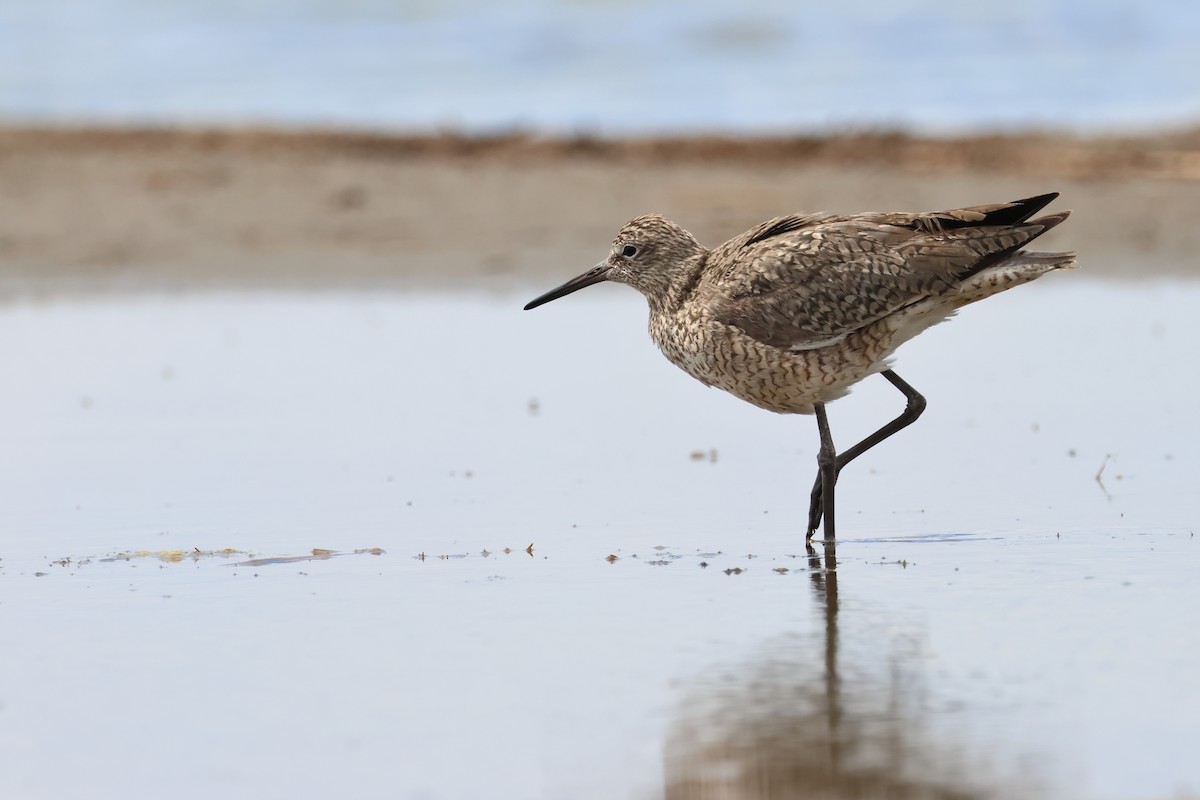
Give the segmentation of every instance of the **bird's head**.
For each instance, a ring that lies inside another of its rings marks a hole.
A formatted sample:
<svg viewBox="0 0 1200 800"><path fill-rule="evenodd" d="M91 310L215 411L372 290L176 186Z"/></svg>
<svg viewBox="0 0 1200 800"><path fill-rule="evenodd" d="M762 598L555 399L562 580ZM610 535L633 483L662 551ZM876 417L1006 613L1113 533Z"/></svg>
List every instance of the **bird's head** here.
<svg viewBox="0 0 1200 800"><path fill-rule="evenodd" d="M526 311L596 283L607 280L629 285L637 289L653 302L660 297L665 297L683 262L703 254L705 250L690 233L660 215L653 214L637 217L624 225L613 241L609 256L590 270L533 300L524 307Z"/></svg>

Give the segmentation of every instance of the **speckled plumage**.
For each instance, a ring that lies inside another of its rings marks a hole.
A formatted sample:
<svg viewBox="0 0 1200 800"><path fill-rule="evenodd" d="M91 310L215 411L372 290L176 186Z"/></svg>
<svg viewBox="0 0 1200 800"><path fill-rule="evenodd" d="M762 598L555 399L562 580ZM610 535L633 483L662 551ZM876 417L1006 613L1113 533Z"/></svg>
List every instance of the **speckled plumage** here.
<svg viewBox="0 0 1200 800"><path fill-rule="evenodd" d="M809 413L846 394L855 382L886 369L888 359L900 345L954 313L960 307L1074 263L1074 253L1032 253L1021 248L1067 218L1069 211L1029 219L1058 195L1050 194L1015 202L925 213L803 214L772 219L709 251L680 226L658 215L646 215L627 222L614 239L609 257L590 271L529 303L528 309L605 279L634 286L649 300L649 334L669 360L705 384L721 388L753 404L780 413Z"/></svg>
<svg viewBox="0 0 1200 800"><path fill-rule="evenodd" d="M709 251L679 226L658 215L640 216L624 226L613 242L606 279L630 284L644 293L650 304L650 335L669 360L706 385L716 386L765 409L786 413L812 413L812 402L826 402L844 395L854 383L879 370L899 345L969 303L1072 263L1073 254L1024 254L1018 249L1067 217L1066 212L1027 222L1023 220L1051 199L1045 197L1014 203L929 213L806 214L773 219ZM626 245L638 248L632 259L620 255Z"/></svg>

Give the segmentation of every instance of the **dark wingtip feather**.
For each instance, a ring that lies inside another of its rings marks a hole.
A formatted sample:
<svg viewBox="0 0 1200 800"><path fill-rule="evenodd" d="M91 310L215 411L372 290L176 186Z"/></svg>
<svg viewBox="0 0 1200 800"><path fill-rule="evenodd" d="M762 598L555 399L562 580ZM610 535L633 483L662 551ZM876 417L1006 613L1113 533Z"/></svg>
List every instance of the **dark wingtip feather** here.
<svg viewBox="0 0 1200 800"><path fill-rule="evenodd" d="M1049 230L1060 224L1068 218L1073 213L1069 210L1066 210L1032 220L1027 224L1041 226L1042 230L1037 235L1039 236Z"/></svg>
<svg viewBox="0 0 1200 800"><path fill-rule="evenodd" d="M912 228L929 232L941 232L966 228L985 226L1014 226L1021 225L1059 196L1058 191L1000 204L975 206L920 215L911 222Z"/></svg>
<svg viewBox="0 0 1200 800"><path fill-rule="evenodd" d="M1024 222L1060 196L1058 191L1048 193L1011 202L1014 211L1021 215L1006 224L1015 224Z"/></svg>

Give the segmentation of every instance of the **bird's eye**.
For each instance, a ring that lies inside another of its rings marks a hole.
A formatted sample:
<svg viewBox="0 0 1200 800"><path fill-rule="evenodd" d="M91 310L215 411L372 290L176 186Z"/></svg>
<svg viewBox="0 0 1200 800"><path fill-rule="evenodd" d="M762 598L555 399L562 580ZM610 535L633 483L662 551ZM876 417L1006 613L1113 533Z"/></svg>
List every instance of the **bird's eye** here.
<svg viewBox="0 0 1200 800"><path fill-rule="evenodd" d="M638 249L635 245L625 245L621 251L621 255L627 258L631 258L637 255Z"/></svg>

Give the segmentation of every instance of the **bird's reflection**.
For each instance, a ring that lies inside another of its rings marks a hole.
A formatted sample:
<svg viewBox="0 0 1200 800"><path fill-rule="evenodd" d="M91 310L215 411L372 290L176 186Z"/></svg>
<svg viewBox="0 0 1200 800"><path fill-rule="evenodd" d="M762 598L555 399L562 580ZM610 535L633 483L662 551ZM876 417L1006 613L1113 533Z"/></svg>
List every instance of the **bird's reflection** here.
<svg viewBox="0 0 1200 800"><path fill-rule="evenodd" d="M812 589L823 619L823 633L774 643L767 656L696 682L667 738L664 751L665 796L671 800L729 798L896 798L900 800L961 800L997 796L1029 796L1030 786L985 786L980 772L968 762L962 744L935 741L927 731L916 659L905 654L906 642L884 634L873 657L860 659L863 663L841 664L838 567L835 545L818 543L807 550Z"/></svg>
<svg viewBox="0 0 1200 800"><path fill-rule="evenodd" d="M841 707L838 662L838 582L835 541L822 542L823 554L818 554L810 540L806 545L813 590L824 613L824 680L829 732L828 745L829 751L828 755L830 767L836 771L841 763L840 736Z"/></svg>

